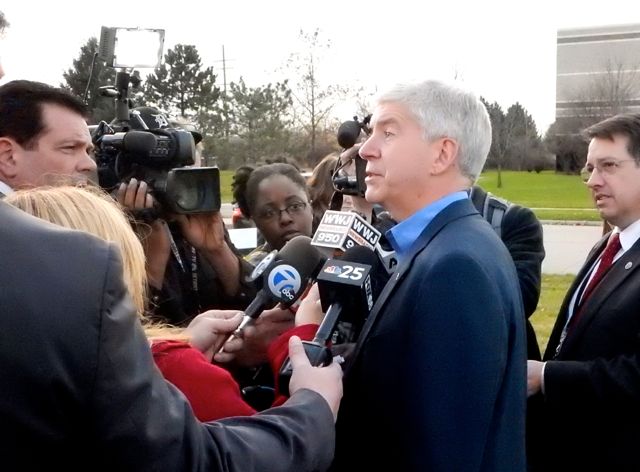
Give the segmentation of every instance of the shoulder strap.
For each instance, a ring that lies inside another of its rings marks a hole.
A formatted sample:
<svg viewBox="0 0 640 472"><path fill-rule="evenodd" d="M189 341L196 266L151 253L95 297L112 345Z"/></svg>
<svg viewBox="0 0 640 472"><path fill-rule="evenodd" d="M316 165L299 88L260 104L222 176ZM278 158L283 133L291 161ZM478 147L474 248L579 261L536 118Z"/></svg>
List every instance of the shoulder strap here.
<svg viewBox="0 0 640 472"><path fill-rule="evenodd" d="M474 186L471 192L470 197L475 207L490 224L498 236L501 237L501 225L504 215L510 206L510 202L496 196L478 187Z"/></svg>

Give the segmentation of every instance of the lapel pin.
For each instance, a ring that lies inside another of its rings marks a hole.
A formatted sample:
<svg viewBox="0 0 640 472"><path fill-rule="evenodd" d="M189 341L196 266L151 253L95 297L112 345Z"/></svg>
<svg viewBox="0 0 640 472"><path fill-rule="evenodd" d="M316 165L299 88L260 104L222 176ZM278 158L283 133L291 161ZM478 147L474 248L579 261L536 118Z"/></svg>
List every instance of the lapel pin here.
<svg viewBox="0 0 640 472"><path fill-rule="evenodd" d="M631 268L633 264L632 262L627 262L624 267L627 270Z"/></svg>

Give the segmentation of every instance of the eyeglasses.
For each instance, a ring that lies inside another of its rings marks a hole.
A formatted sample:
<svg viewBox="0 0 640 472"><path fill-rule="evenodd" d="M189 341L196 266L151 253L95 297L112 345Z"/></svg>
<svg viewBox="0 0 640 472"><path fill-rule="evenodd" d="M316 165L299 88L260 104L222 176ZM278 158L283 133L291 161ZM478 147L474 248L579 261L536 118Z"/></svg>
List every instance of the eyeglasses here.
<svg viewBox="0 0 640 472"><path fill-rule="evenodd" d="M301 213L307 208L307 203L299 201L295 202L292 202L283 209L281 209L270 207L265 207L258 213L258 217L263 220L268 221L279 219L283 211L292 217Z"/></svg>
<svg viewBox="0 0 640 472"><path fill-rule="evenodd" d="M597 161L595 165L588 164L581 170L580 175L582 179L585 183L590 179L592 174L594 170L597 170L600 175L607 176L614 175L624 162L637 162L633 159L628 159L618 160L608 159L606 160Z"/></svg>

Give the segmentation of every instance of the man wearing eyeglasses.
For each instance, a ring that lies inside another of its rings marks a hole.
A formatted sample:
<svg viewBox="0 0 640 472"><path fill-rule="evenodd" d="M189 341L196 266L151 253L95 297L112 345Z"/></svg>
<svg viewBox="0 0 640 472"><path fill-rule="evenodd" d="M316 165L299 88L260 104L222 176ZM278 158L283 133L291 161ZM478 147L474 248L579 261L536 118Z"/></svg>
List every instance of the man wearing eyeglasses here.
<svg viewBox="0 0 640 472"><path fill-rule="evenodd" d="M542 362L528 361L528 394L543 396L541 413L528 419L541 422L542 437L537 438L537 454L532 459L540 470L600 470L640 470L640 314L640 182L640 114L626 114L612 117L585 129L585 136L590 140L586 165L582 174L602 218L614 226L591 251L566 296L554 327Z"/></svg>

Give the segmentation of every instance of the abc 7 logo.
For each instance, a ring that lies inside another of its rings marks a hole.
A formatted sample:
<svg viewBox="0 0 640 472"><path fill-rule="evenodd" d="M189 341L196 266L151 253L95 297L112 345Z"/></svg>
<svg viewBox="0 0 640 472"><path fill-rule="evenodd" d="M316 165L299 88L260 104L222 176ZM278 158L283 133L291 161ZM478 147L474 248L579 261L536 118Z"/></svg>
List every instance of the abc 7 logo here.
<svg viewBox="0 0 640 472"><path fill-rule="evenodd" d="M301 278L297 270L293 267L286 264L282 264L271 271L269 275L268 284L270 289L273 294L278 294L290 301L294 300L301 286Z"/></svg>

